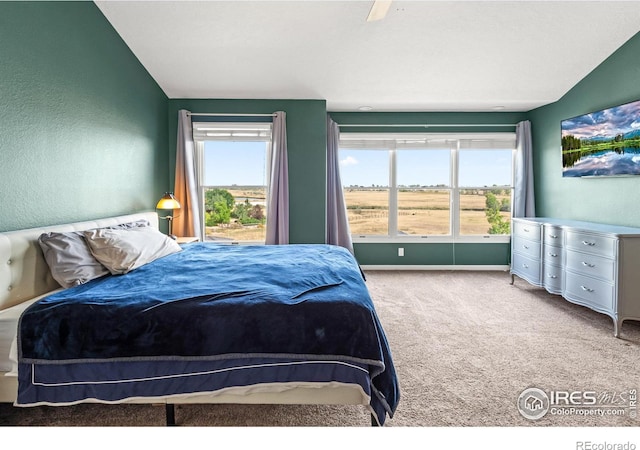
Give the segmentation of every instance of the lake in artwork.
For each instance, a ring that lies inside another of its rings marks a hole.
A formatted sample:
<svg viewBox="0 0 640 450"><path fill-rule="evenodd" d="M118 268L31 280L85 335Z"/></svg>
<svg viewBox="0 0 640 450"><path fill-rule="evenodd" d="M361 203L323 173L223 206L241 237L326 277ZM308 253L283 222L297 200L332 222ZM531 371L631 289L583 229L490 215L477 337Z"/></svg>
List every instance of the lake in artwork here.
<svg viewBox="0 0 640 450"><path fill-rule="evenodd" d="M567 159L567 161L563 161L563 177L609 176L640 175L640 148L619 148L621 149L599 151L591 153L586 153L576 152L570 155L563 155L563 159Z"/></svg>

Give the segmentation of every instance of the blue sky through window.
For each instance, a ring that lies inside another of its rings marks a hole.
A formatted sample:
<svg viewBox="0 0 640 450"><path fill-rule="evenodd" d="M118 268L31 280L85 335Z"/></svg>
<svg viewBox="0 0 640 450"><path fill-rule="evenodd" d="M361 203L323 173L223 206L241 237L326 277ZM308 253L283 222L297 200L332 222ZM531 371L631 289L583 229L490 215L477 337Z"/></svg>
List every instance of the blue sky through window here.
<svg viewBox="0 0 640 450"><path fill-rule="evenodd" d="M206 141L204 150L205 154L205 185L216 186L245 185L266 185L266 142ZM462 149L459 154L459 187L479 187L497 185L511 185L512 150L471 150ZM426 186L449 185L450 166L450 155L448 150L398 150L397 157L398 174L397 179L398 185L409 186L413 185ZM339 152L341 176L343 186L361 186L365 187L389 185L389 150L343 150Z"/></svg>
<svg viewBox="0 0 640 450"><path fill-rule="evenodd" d="M500 186L510 186L512 183L512 150L471 150L462 149L459 154L459 176L458 185L461 187L480 187L497 185Z"/></svg>
<svg viewBox="0 0 640 450"><path fill-rule="evenodd" d="M228 141L206 141L204 149L204 184L208 186L229 186L233 185L244 186L255 186L266 185L266 142Z"/></svg>
<svg viewBox="0 0 640 450"><path fill-rule="evenodd" d="M512 150L490 150L462 149L459 153L459 187L480 187L498 185L510 186L512 182ZM450 185L450 150L397 150L397 185L402 186L427 186ZM389 150L350 150L342 149L339 154L342 185L346 187L353 186L372 187L370 185L389 186Z"/></svg>
<svg viewBox="0 0 640 450"><path fill-rule="evenodd" d="M397 182L398 186L450 186L450 150L431 150L427 151L411 150L397 150Z"/></svg>
<svg viewBox="0 0 640 450"><path fill-rule="evenodd" d="M340 150L339 154L340 164L340 175L343 186L353 186L372 187L372 185L381 186L389 186L389 154L388 150Z"/></svg>

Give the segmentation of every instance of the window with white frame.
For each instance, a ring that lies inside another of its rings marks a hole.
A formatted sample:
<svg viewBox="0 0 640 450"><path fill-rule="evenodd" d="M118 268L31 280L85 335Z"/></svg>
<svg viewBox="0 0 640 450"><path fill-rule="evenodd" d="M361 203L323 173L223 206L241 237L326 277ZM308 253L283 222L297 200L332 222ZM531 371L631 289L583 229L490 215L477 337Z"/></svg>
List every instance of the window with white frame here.
<svg viewBox="0 0 640 450"><path fill-rule="evenodd" d="M271 149L271 122L263 123L193 122L193 133L196 146L199 191L202 204L204 233L205 239L222 242L255 242L264 243L266 234L268 178L268 171Z"/></svg>
<svg viewBox="0 0 640 450"><path fill-rule="evenodd" d="M444 240L467 240L505 237L510 234L510 225L515 139L515 133L469 134L450 135L434 134L412 134L340 133L340 152L341 175L351 231L355 241L376 238L388 239L437 238Z"/></svg>

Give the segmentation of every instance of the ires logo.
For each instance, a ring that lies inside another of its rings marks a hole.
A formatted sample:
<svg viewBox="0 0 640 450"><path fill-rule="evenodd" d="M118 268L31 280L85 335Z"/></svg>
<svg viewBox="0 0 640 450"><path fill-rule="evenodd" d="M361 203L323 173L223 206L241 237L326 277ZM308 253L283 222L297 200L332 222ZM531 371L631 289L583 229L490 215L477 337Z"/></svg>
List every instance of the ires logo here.
<svg viewBox="0 0 640 450"><path fill-rule="evenodd" d="M591 390L557 390L545 391L532 387L524 390L518 398L517 406L521 415L530 420L539 420L547 414L561 416L571 415L580 416L628 416L632 418L637 418L637 389L622 391L605 391L599 392Z"/></svg>
<svg viewBox="0 0 640 450"><path fill-rule="evenodd" d="M549 391L549 399L551 406L592 406L598 404L598 394L594 391Z"/></svg>
<svg viewBox="0 0 640 450"><path fill-rule="evenodd" d="M518 397L517 406L521 415L527 419L532 420L538 420L545 416L549 410L550 406L550 401L548 395L543 390L531 387L524 390Z"/></svg>

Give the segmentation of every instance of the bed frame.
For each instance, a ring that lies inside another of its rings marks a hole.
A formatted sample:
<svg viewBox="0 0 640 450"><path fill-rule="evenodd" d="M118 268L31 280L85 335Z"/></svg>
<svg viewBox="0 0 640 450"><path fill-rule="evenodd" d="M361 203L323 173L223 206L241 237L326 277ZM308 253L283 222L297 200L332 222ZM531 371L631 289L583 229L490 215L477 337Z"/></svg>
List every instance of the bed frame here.
<svg viewBox="0 0 640 450"><path fill-rule="evenodd" d="M43 232L53 232L79 231L115 225L145 219L157 229L159 222L157 212L144 212L135 214L125 215L88 221L0 233L0 316L23 309L26 303L61 288L52 277L37 240ZM166 404L167 425L175 425L174 404L192 403L209 404L233 403L252 404L305 404L360 405L369 406L369 398L359 386L331 383L316 385L310 383L308 387L277 385L232 389L227 389L221 392L166 397L138 398L128 400L122 403L143 403ZM6 376L10 373L0 371L0 402L15 402L17 394L17 376ZM372 425L377 422L372 413Z"/></svg>

